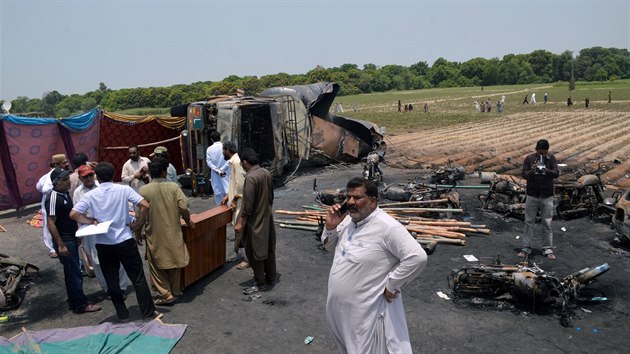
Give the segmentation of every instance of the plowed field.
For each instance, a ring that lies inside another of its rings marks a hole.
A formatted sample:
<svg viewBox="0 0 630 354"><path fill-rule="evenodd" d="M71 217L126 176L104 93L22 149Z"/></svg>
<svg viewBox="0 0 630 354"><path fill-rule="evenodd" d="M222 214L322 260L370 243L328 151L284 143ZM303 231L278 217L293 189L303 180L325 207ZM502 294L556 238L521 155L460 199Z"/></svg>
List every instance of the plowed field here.
<svg viewBox="0 0 630 354"><path fill-rule="evenodd" d="M469 174L475 171L491 171L519 175L524 156L534 151L536 140L543 138L548 139L551 145L550 152L554 153L559 163L568 164L561 168L561 173L567 174L579 168L594 169L601 161L611 168L601 176L602 180L609 184L624 188L630 187L630 113L589 110L565 112L524 112L507 115L485 122L465 123L444 128L438 128L386 137L388 148L386 163L394 167L417 168L423 166L452 164L464 166ZM616 159L621 163L611 163Z"/></svg>

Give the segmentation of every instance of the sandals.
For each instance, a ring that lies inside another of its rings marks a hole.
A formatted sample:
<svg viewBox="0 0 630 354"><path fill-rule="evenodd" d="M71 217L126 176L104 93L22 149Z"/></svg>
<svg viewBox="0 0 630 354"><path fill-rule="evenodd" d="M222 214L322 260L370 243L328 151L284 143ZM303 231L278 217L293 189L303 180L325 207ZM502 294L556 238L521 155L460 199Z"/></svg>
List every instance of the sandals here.
<svg viewBox="0 0 630 354"><path fill-rule="evenodd" d="M250 267L249 263L247 261L243 261L234 268L241 270L246 269Z"/></svg>
<svg viewBox="0 0 630 354"><path fill-rule="evenodd" d="M154 299L154 304L158 306L166 306L174 303L177 299L177 298L173 296L167 299L159 298L155 300Z"/></svg>
<svg viewBox="0 0 630 354"><path fill-rule="evenodd" d="M80 313L87 313L100 311L103 308L99 305L93 304L88 304L80 311L77 312Z"/></svg>

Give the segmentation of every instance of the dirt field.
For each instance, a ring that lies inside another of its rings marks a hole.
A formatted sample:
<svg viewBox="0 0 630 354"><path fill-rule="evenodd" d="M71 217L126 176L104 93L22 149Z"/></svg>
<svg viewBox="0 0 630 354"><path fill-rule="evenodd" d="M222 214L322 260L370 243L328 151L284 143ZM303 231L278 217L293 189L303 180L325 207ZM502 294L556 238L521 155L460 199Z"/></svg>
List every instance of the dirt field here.
<svg viewBox="0 0 630 354"><path fill-rule="evenodd" d="M630 338L627 333L630 316L630 289L627 282L630 266L628 247L616 243L614 232L606 225L592 222L588 218L553 222L554 240L558 261L542 260L539 248L535 249L537 261L543 269L554 272L561 277L583 268L608 262L612 269L587 288L587 295L607 297L608 301L579 303L575 308L573 328L560 326L558 315L504 302L481 305L442 299L437 294L438 290L452 296L446 280L451 270L470 265L462 256L470 254L488 262L499 254L505 264L516 264L519 241L516 237L522 234L522 221L478 210L477 191L460 189L466 214L459 217L477 224L487 224L492 231L492 235L468 237L466 246L439 245L422 274L403 289L403 298L414 352L479 353L497 352L546 353L624 353L630 345ZM320 250L312 232L278 228L277 254L279 282L272 291L262 293L262 299L248 301L240 290L251 283L251 270L235 270L236 263L228 261L223 267L186 289L183 297L173 307L161 307L165 323L184 323L189 327L173 353L334 353L336 349L325 320L327 281L332 255ZM62 270L58 261L48 258L41 240L41 231L24 223L33 210L24 213L0 216L0 222L9 232L0 233L0 252L27 259L41 268L40 276L32 280L23 305L19 309L6 313L11 316L9 322L0 324L0 336L14 336L24 327L30 330L84 326L115 319L111 302L101 301L104 311L77 316L66 309ZM313 204L312 184L315 177L320 189L343 187L348 179L362 173L359 165L329 167L303 173L284 187L276 189L275 209L301 210L302 205ZM402 183L421 174L419 170L400 169L384 166L385 183ZM195 213L213 206L212 199L193 198L190 202ZM94 279L85 278L84 287L91 298L95 300L99 289ZM130 291L127 303L134 321L140 317L134 294ZM479 184L477 179L468 177L463 184ZM306 346L304 340L309 335L316 339ZM541 240L537 237L534 247L539 247ZM226 249L231 250L233 244L229 241Z"/></svg>
<svg viewBox="0 0 630 354"><path fill-rule="evenodd" d="M568 164L560 172L567 173L577 168L596 168L598 162L606 162L612 169L602 175L603 181L622 188L630 188L630 112L609 112L583 109L570 112L537 112L512 114L482 123L463 124L451 127L398 135L388 137L388 145L387 162L392 166L416 168L433 164L441 165L450 162L457 166L464 166L469 173L476 171L492 171L520 175L520 168L525 155L533 151L536 141L542 138L549 139L551 147L550 151L554 153L559 163ZM620 164L610 163L615 159L620 160Z"/></svg>

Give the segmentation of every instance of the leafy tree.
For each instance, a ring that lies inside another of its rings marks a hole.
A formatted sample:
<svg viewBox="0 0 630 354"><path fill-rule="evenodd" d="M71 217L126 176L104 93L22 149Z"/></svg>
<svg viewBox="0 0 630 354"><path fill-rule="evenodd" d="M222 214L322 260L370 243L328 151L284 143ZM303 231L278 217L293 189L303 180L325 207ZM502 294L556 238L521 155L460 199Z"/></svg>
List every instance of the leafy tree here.
<svg viewBox="0 0 630 354"><path fill-rule="evenodd" d="M572 51L565 51L557 57L554 63L554 69L552 79L554 81L568 81L571 77L571 63L573 60Z"/></svg>
<svg viewBox="0 0 630 354"><path fill-rule="evenodd" d="M544 50L536 50L529 55L528 61L531 66L533 73L536 77L536 82L548 82L552 79L553 73L553 63L555 58L554 54L548 51Z"/></svg>
<svg viewBox="0 0 630 354"><path fill-rule="evenodd" d="M241 82L241 86L245 91L247 95L254 94L256 94L262 91L262 86L260 80L255 76L245 76Z"/></svg>
<svg viewBox="0 0 630 354"><path fill-rule="evenodd" d="M172 107L178 105L183 104L190 101L186 101L186 96L184 92L181 88L178 87L176 88L171 89L169 95L167 99L168 106Z"/></svg>
<svg viewBox="0 0 630 354"><path fill-rule="evenodd" d="M324 68L318 65L316 68L308 72L307 73L306 75L311 83L322 82L331 81L330 77L330 73Z"/></svg>
<svg viewBox="0 0 630 354"><path fill-rule="evenodd" d="M375 64L369 63L368 64L364 64L363 69L365 71L373 71L377 70L377 66Z"/></svg>
<svg viewBox="0 0 630 354"><path fill-rule="evenodd" d="M460 75L469 80L459 81L462 83L466 82L470 83L470 86L478 86L484 84L485 72L487 66L489 65L487 60L483 58L475 58L460 64Z"/></svg>
<svg viewBox="0 0 630 354"><path fill-rule="evenodd" d="M340 69L341 71L348 72L354 70L354 71L358 70L358 66L355 64L351 64L348 63L340 65Z"/></svg>
<svg viewBox="0 0 630 354"><path fill-rule="evenodd" d="M29 112L29 98L25 96L18 96L17 98L11 101L12 106L10 111L15 114Z"/></svg>
<svg viewBox="0 0 630 354"><path fill-rule="evenodd" d="M459 71L456 66L456 63L452 63L443 58L440 58L435 61L433 65L429 70L426 76L433 86L440 87L451 87L454 85L454 81L457 77L459 75ZM451 82L447 84L441 85L441 81L446 81L451 79Z"/></svg>
<svg viewBox="0 0 630 354"><path fill-rule="evenodd" d="M104 82L100 82L99 85L99 90L102 91L107 91L108 89L105 83Z"/></svg>
<svg viewBox="0 0 630 354"><path fill-rule="evenodd" d="M80 109L82 113L90 110L98 106L98 105L95 99L91 97L87 97L82 100Z"/></svg>
<svg viewBox="0 0 630 354"><path fill-rule="evenodd" d="M62 101L65 97L57 91L55 90L48 92L44 93L42 100L42 109L45 115L51 117L55 117L55 106L57 103Z"/></svg>
<svg viewBox="0 0 630 354"><path fill-rule="evenodd" d="M410 70L413 74L417 76L426 75L429 69L429 67L426 61L420 61L410 66Z"/></svg>

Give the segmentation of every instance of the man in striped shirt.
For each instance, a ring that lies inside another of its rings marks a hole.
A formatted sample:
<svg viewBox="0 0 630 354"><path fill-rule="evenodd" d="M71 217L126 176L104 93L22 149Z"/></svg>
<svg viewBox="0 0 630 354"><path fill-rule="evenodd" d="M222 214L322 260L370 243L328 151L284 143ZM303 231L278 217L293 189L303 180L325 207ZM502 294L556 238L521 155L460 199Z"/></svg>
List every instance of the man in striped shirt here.
<svg viewBox="0 0 630 354"><path fill-rule="evenodd" d="M53 189L50 194L46 199L45 206L47 218L47 226L53 240L53 246L59 257L59 261L63 265L65 285L68 299L68 304L71 310L76 313L94 312L102 309L99 305L89 304L87 298L82 289L83 281L83 276L80 270L78 248L81 241L74 236L78 228L77 223L69 217L73 204L68 192L71 185L68 170L57 167L51 172L50 177L53 184Z"/></svg>

